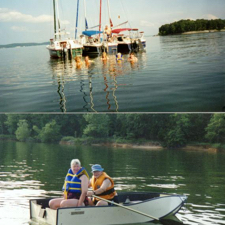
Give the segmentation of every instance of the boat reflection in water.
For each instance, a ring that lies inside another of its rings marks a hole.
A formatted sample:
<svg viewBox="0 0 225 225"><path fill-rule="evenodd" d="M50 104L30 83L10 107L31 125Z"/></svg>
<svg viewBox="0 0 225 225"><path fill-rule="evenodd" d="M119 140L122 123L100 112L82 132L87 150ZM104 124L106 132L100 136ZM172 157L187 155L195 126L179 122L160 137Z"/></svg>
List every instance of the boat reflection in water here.
<svg viewBox="0 0 225 225"><path fill-rule="evenodd" d="M57 86L58 99L53 101L58 101L60 112L81 112L85 111L90 112L97 112L102 111L115 112L119 112L119 98L122 96L117 96L118 89L122 90L128 86L132 86L132 71L140 70L146 63L146 53L138 54L139 59L138 63L131 63L127 61L128 56L124 56L124 61L117 62L114 55L109 55L107 61L102 61L100 57L92 58L87 66L82 58L83 65L77 68L76 65L75 60L71 60L67 59L63 60L59 59L50 59L49 63L52 73L53 85ZM122 99L124 104L124 95Z"/></svg>
<svg viewBox="0 0 225 225"><path fill-rule="evenodd" d="M52 73L53 75L52 77L54 86L55 85L57 85L57 92L59 96L59 104L61 112L66 112L66 97L64 93L65 80L65 76L66 76L73 73L74 67L72 64L72 61L66 60L63 61L59 59L50 59L49 64L52 69Z"/></svg>

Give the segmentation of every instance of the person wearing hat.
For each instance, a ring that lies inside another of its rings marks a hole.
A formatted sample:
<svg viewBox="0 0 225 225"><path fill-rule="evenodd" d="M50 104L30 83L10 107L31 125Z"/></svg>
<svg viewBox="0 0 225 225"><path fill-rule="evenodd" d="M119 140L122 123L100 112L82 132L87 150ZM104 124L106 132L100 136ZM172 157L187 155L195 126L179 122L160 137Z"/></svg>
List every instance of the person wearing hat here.
<svg viewBox="0 0 225 225"><path fill-rule="evenodd" d="M63 197L61 198L57 198L50 200L49 205L50 209L56 209L60 207L75 207L84 206L88 205L88 199L86 195L87 195L88 188L89 176L87 172L84 167L81 167L81 163L80 163L79 159L73 159L71 162L71 168L68 170L63 187Z"/></svg>
<svg viewBox="0 0 225 225"><path fill-rule="evenodd" d="M91 198L92 195L98 196L107 200L116 202L117 204L118 202L118 197L116 192L114 188L114 183L113 179L104 172L102 171L105 169L100 166L102 165L96 164L92 166L92 171L93 175L90 181L89 187L92 187L93 191L88 191L87 195L89 198L89 205L103 206L104 205L109 205L111 204L103 200L101 200L95 197Z"/></svg>

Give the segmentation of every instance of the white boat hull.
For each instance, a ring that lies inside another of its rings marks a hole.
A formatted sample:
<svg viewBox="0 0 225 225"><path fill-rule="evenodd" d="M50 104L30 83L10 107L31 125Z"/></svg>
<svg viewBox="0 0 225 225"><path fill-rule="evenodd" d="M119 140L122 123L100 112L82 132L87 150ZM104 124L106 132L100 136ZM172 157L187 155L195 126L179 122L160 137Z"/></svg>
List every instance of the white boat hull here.
<svg viewBox="0 0 225 225"><path fill-rule="evenodd" d="M109 54L113 54L116 55L118 51L117 52L118 48L118 43L113 43L115 42L110 43L112 42L107 42L104 47L106 48L106 52Z"/></svg>
<svg viewBox="0 0 225 225"><path fill-rule="evenodd" d="M41 209L42 206L38 204L38 200L31 200L30 203L31 214L31 218L34 218L52 225L81 225L88 224L95 225L118 224L122 224L143 223L155 220L154 219L123 208L118 206L85 207L61 208L54 210L47 208ZM128 207L141 212L157 218L162 218L175 213L180 209L186 200L186 196L176 195L164 195L162 196L154 197L150 199L142 201L131 201L130 204L122 204Z"/></svg>
<svg viewBox="0 0 225 225"><path fill-rule="evenodd" d="M65 39L66 40L53 41L46 47L49 51L50 57L55 58L65 58L68 53L70 57L73 58L77 56L82 56L82 52L83 46L80 44L75 40Z"/></svg>
<svg viewBox="0 0 225 225"><path fill-rule="evenodd" d="M100 43L85 43L87 44L83 44L83 56L97 56L101 55L102 51L102 44Z"/></svg>

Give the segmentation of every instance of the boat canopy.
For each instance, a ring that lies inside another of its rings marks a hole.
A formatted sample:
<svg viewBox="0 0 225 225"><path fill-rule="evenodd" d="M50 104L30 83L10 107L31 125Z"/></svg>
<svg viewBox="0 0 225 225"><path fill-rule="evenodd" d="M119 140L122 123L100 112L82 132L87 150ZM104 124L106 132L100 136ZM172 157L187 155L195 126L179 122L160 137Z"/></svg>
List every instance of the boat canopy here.
<svg viewBox="0 0 225 225"><path fill-rule="evenodd" d="M90 31L83 31L82 34L90 37L93 35L96 35L104 32L100 31L92 30Z"/></svg>
<svg viewBox="0 0 225 225"><path fill-rule="evenodd" d="M120 34L118 33L125 31L129 31L133 29L130 28L120 28L112 30L112 33L115 33Z"/></svg>

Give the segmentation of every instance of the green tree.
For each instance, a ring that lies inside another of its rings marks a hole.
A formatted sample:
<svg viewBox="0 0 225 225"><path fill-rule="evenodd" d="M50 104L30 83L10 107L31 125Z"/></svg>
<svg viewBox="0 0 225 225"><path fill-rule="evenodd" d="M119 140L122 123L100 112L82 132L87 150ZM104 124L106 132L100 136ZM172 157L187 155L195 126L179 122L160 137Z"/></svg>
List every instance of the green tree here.
<svg viewBox="0 0 225 225"><path fill-rule="evenodd" d="M29 139L30 134L30 130L28 126L28 124L26 120L19 120L18 125L17 123L18 127L15 133L16 134L16 138L20 141L25 141L28 137Z"/></svg>
<svg viewBox="0 0 225 225"><path fill-rule="evenodd" d="M214 114L211 119L207 127L206 128L206 136L207 140L208 140L215 143L224 143L225 141L225 115L223 114Z"/></svg>
<svg viewBox="0 0 225 225"><path fill-rule="evenodd" d="M224 28L224 24L225 22L223 20L219 19L217 21L217 29L220 30Z"/></svg>
<svg viewBox="0 0 225 225"><path fill-rule="evenodd" d="M0 114L0 134L7 134L7 131L5 123L6 119L7 119L5 114Z"/></svg>
<svg viewBox="0 0 225 225"><path fill-rule="evenodd" d="M74 136L75 131L76 132L76 136L79 137L81 137L83 133L83 130L86 125L86 121L83 116L84 115L78 114L80 115L67 115L63 114L65 115L56 115L55 119L57 123L58 125L59 123L61 133L65 136Z"/></svg>
<svg viewBox="0 0 225 225"><path fill-rule="evenodd" d="M85 114L84 117L87 123L87 126L84 128L83 133L85 136L94 137L100 137L105 138L103 137L108 137L109 133L109 116L106 114Z"/></svg>
<svg viewBox="0 0 225 225"><path fill-rule="evenodd" d="M10 135L11 134L15 134L15 132L17 128L18 125L17 125L20 119L23 119L23 115L19 114L6 114L7 116L7 120L5 122L6 127L7 125L7 129Z"/></svg>
<svg viewBox="0 0 225 225"><path fill-rule="evenodd" d="M190 124L189 115L187 114L172 114L174 115L170 115L170 120L167 132L164 138L164 146L168 148L175 148L185 146L188 140L188 131L189 133Z"/></svg>
<svg viewBox="0 0 225 225"><path fill-rule="evenodd" d="M188 116L190 123L189 121L190 127L189 125L189 130L186 137L188 142L201 142L205 141L206 130L205 129L207 126L210 120L212 115L210 114L189 114Z"/></svg>
<svg viewBox="0 0 225 225"><path fill-rule="evenodd" d="M159 29L159 35L160 35L179 34L184 32L193 31L200 31L208 29L215 29L220 30L224 28L225 26L225 20L219 19L213 20L197 19L196 21L190 20L182 20L174 22L174 23L162 25Z"/></svg>
<svg viewBox="0 0 225 225"><path fill-rule="evenodd" d="M40 130L37 126L33 126L33 130L37 132L39 134L35 137L42 142L55 142L59 140L60 138L60 126L55 122L57 121L53 120L52 121L48 123L41 129Z"/></svg>

